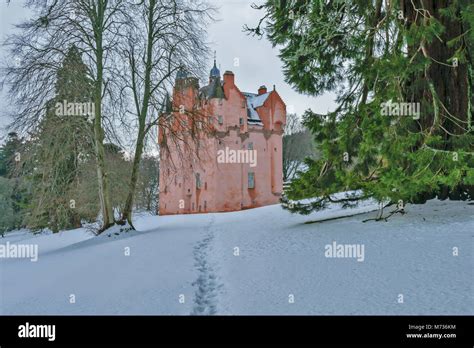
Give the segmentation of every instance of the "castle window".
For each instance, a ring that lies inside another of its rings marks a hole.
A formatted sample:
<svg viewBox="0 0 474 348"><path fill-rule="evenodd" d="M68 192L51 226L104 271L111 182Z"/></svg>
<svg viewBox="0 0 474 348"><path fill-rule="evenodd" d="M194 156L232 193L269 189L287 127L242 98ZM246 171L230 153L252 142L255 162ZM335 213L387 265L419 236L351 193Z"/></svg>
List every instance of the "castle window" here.
<svg viewBox="0 0 474 348"><path fill-rule="evenodd" d="M248 188L250 189L254 189L255 187L255 174L253 172L249 172L248 175Z"/></svg>
<svg viewBox="0 0 474 348"><path fill-rule="evenodd" d="M246 102L244 99L242 102L242 108L245 108L246 106Z"/></svg>
<svg viewBox="0 0 474 348"><path fill-rule="evenodd" d="M196 210L195 209L195 203L192 203L192 211Z"/></svg>
<svg viewBox="0 0 474 348"><path fill-rule="evenodd" d="M218 122L221 126L223 123L223 116L219 115L218 118Z"/></svg>
<svg viewBox="0 0 474 348"><path fill-rule="evenodd" d="M207 190L207 182L205 182L205 184L204 189Z"/></svg>
<svg viewBox="0 0 474 348"><path fill-rule="evenodd" d="M196 187L197 189L201 189L201 180L200 173L196 173Z"/></svg>
<svg viewBox="0 0 474 348"><path fill-rule="evenodd" d="M277 150L276 146L274 149L275 153Z"/></svg>
<svg viewBox="0 0 474 348"><path fill-rule="evenodd" d="M253 150L253 142L249 142L251 143L248 143L248 148L249 150Z"/></svg>
<svg viewBox="0 0 474 348"><path fill-rule="evenodd" d="M240 126L244 125L244 120L241 116L241 118L239 118L239 122Z"/></svg>
<svg viewBox="0 0 474 348"><path fill-rule="evenodd" d="M207 208L207 202L205 199L204 204L204 209L206 212Z"/></svg>

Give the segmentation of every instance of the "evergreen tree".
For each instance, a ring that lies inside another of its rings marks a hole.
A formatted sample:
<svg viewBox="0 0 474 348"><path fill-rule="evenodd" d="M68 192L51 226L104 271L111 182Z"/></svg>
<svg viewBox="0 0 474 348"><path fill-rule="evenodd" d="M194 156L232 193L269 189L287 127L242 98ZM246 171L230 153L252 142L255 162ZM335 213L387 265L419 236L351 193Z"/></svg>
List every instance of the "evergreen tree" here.
<svg viewBox="0 0 474 348"><path fill-rule="evenodd" d="M0 150L0 213L0 232L3 233L6 231L22 227L24 218L27 213L27 209L30 198L30 191L27 183L21 174L23 170L24 162L23 158L25 142L20 138L16 132L12 132L8 134L6 143Z"/></svg>
<svg viewBox="0 0 474 348"><path fill-rule="evenodd" d="M16 217L13 211L12 196L12 188L11 179L8 179L0 175L0 210L2 213L0 216L0 233L3 237L4 232L9 230L13 228L16 224Z"/></svg>
<svg viewBox="0 0 474 348"><path fill-rule="evenodd" d="M7 173L7 160L4 147L0 147L0 177L5 177Z"/></svg>
<svg viewBox="0 0 474 348"><path fill-rule="evenodd" d="M337 109L324 116L308 111L304 114L305 123L314 135L321 151L321 158L306 160L308 170L299 174L299 178L293 182L283 201L286 208L295 212L306 213L323 208L330 202L341 202L347 207L364 198L373 197L381 202L398 203L401 211L407 202L422 203L433 197L457 199L474 198L474 137L472 124L473 102L473 82L474 4L468 0L410 0L390 1L382 0L286 1L267 1L263 6L254 6L266 12L258 27L246 29L258 35L266 34L269 40L279 48L286 80L298 91L316 96L328 91L337 92ZM290 204L290 200L296 200L319 196L310 203ZM353 194L335 198L335 192L355 190ZM408 116L395 107L413 107Z"/></svg>
<svg viewBox="0 0 474 348"><path fill-rule="evenodd" d="M0 150L0 176L10 177L9 178L13 177L15 172L18 168L19 161L22 157L17 155L21 153L21 141L18 136L17 132L10 132L8 135L7 140L4 146Z"/></svg>
<svg viewBox="0 0 474 348"><path fill-rule="evenodd" d="M30 207L31 213L28 219L29 226L34 229L49 227L53 231L70 228L79 227L81 223L76 204L77 197L73 194L74 186L78 184L78 168L83 161L92 156L93 147L91 137L92 125L88 118L93 117L93 113L86 114L92 110L92 83L87 76L87 68L82 61L80 53L76 47L72 46L68 51L64 59L62 66L57 72L56 91L56 96L47 103L46 115L40 123L38 130L33 136L29 149L28 167L33 186L33 195Z"/></svg>

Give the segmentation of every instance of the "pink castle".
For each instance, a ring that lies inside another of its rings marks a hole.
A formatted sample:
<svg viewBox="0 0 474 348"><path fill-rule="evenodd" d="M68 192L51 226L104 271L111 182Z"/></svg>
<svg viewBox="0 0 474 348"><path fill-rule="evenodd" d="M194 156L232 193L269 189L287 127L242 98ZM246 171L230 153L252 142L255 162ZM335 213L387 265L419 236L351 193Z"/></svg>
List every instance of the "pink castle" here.
<svg viewBox="0 0 474 348"><path fill-rule="evenodd" d="M198 80L182 70L177 74L172 100L169 104L166 118L170 122L160 127L159 141L160 145L160 176L159 215L234 211L278 203L282 192L282 135L286 120L286 105L274 88L269 92L265 86L261 86L256 93L241 92L235 83L234 74L230 71L225 72L222 79L214 59L214 65L210 73L209 85L199 88Z"/></svg>

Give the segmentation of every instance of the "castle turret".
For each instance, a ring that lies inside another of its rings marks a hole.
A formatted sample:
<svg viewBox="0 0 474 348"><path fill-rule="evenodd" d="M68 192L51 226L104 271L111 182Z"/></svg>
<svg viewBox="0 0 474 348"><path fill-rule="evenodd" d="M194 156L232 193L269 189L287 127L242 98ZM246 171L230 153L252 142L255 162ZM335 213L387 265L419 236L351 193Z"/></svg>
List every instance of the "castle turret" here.
<svg viewBox="0 0 474 348"><path fill-rule="evenodd" d="M220 70L217 68L216 63L216 59L214 59L214 64L210 72L210 82L213 79L219 79L220 81Z"/></svg>
<svg viewBox="0 0 474 348"><path fill-rule="evenodd" d="M199 81L196 77L190 76L185 68L180 68L177 73L176 78L173 96L173 104L175 108L180 108L181 105L185 105L185 109L192 109L197 97L199 89Z"/></svg>

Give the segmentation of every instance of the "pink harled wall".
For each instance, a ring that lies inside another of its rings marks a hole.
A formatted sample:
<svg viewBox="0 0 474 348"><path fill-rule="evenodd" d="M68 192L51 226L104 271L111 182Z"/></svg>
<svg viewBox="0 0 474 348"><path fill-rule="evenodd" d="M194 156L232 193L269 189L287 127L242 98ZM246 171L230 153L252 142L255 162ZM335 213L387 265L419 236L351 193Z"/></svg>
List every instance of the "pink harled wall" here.
<svg viewBox="0 0 474 348"><path fill-rule="evenodd" d="M212 98L206 102L199 101L201 111L214 132L202 136L199 142L199 150L193 145L186 151L178 151L177 147L183 148L182 143L167 141L168 151L160 151L160 178L159 215L233 211L278 203L282 192L282 133L286 120L286 106L276 91L271 91L263 105L256 109L264 126L247 124L247 106L245 97L234 83L234 74L226 71L223 78L225 99ZM257 154L256 166L251 167L249 163L218 163L218 153L219 149L239 150L248 149L251 142ZM173 98L174 108L186 104L186 109L191 108L196 101L197 89L191 85L175 89ZM160 130L160 143L169 136L170 131L163 126ZM254 172L255 188L248 188L248 172ZM196 187L196 173L201 178L201 188ZM218 123L218 115L222 115L223 125ZM245 121L240 126L240 117ZM178 119L181 115L174 115Z"/></svg>

